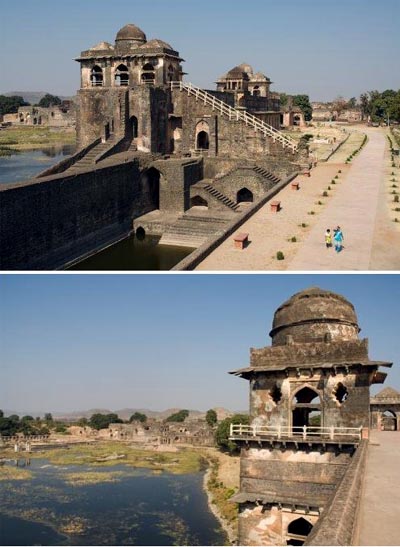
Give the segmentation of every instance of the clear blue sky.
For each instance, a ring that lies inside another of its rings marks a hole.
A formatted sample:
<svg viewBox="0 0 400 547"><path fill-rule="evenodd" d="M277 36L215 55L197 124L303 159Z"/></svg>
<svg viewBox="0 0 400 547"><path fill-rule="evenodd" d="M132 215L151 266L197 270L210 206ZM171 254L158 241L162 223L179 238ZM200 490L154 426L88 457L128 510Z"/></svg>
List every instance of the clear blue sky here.
<svg viewBox="0 0 400 547"><path fill-rule="evenodd" d="M273 90L309 94L312 100L328 100L340 95L351 97L372 89L400 88L400 43L399 36L400 0L254 0L247 2L236 0L112 0L69 0L65 2L50 0L20 0L16 2L1 0L1 20L0 93L17 90L44 91L65 95L73 95L79 86L79 65L72 60L82 51L103 40L113 43L118 30L127 23L135 23L146 33L148 39L159 38L171 43L187 61L184 65L187 80L206 88L214 88L215 79L243 61L268 75L274 83Z"/></svg>
<svg viewBox="0 0 400 547"><path fill-rule="evenodd" d="M248 382L226 372L248 365L249 347L262 347L270 344L269 333L274 312L279 305L297 291L315 285L343 294L355 305L363 336L370 339L370 358L395 362L386 384L400 390L400 348L399 325L400 275L140 275L2 275L0 279L0 341L1 347L0 408L25 412L67 411L100 408L118 409L130 407L160 410L176 407L204 410L217 405L237 411L248 408Z"/></svg>

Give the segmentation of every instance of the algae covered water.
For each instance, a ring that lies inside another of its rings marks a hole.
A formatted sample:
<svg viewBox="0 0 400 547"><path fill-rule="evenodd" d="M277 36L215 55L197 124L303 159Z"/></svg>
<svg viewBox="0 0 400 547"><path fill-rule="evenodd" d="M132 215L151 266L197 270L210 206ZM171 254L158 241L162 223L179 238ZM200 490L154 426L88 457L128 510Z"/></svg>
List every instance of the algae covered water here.
<svg viewBox="0 0 400 547"><path fill-rule="evenodd" d="M226 537L217 520L208 508L206 495L202 487L204 474L200 472L181 475L176 475L164 472L157 474L150 470L119 465L97 468L86 466L56 466L43 459L33 459L29 467L32 477L26 480L12 480L2 481L0 493L0 545L217 545L226 544Z"/></svg>

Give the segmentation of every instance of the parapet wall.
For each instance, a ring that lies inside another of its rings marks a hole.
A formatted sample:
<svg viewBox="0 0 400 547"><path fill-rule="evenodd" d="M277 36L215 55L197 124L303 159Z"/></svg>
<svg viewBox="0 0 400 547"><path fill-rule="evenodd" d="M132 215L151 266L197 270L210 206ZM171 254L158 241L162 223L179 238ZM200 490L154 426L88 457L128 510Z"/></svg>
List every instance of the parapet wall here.
<svg viewBox="0 0 400 547"><path fill-rule="evenodd" d="M358 448L337 489L330 503L307 539L305 544L318 546L329 545L333 546L346 545L356 545L357 525L362 488L362 484L365 470L368 446L368 440L363 440Z"/></svg>

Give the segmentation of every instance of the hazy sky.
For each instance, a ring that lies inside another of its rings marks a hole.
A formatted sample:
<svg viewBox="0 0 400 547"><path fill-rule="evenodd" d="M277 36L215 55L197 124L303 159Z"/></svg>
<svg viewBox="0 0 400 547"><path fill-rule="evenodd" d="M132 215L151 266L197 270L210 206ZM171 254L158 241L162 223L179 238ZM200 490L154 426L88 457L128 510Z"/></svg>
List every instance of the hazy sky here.
<svg viewBox="0 0 400 547"><path fill-rule="evenodd" d="M329 100L340 94L350 98L370 89L400 88L400 43L399 36L400 0L263 0L247 2L236 0L84 0L70 0L63 2L52 0L19 0L15 2L1 0L1 22L0 93L17 90L44 91L65 95L74 95L79 85L79 65L73 60L80 52L104 40L113 43L118 30L127 23L135 23L146 33L148 39L159 38L169 42L185 58L184 69L188 74L186 79L202 87L213 88L215 80L234 66L245 61L266 74L274 81L273 90L309 94L312 100Z"/></svg>
<svg viewBox="0 0 400 547"><path fill-rule="evenodd" d="M400 390L400 347L399 324L400 280L398 275L189 275L95 275L2 275L0 279L0 341L1 347L0 408L26 412L67 411L100 408L118 409L132 407L159 410L175 407L204 410L218 406L240 411L248 408L248 381L229 375L228 371L248 365L249 348L270 345L269 333L274 312L278 306L296 292L315 285L343 294L355 305L362 331L360 336L370 338L370 358L395 362L385 384Z"/></svg>

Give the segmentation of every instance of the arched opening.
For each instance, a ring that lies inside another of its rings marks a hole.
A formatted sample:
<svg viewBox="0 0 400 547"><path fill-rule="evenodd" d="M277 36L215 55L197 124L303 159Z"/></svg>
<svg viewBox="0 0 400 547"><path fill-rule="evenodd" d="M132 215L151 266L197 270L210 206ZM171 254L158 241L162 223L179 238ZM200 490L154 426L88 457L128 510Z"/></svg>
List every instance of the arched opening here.
<svg viewBox="0 0 400 547"><path fill-rule="evenodd" d="M129 126L129 135L132 139L137 137L138 135L138 120L136 116L131 116Z"/></svg>
<svg viewBox="0 0 400 547"><path fill-rule="evenodd" d="M383 430L388 431L397 431L397 420L396 413L390 410L387 410L382 413L381 418L381 426Z"/></svg>
<svg viewBox="0 0 400 547"><path fill-rule="evenodd" d="M337 402L341 404L347 400L348 396L348 391L346 387L340 382L334 387L333 393Z"/></svg>
<svg viewBox="0 0 400 547"><path fill-rule="evenodd" d="M245 187L244 187L237 192L237 203L246 202L253 202L253 194L250 190Z"/></svg>
<svg viewBox="0 0 400 547"><path fill-rule="evenodd" d="M167 73L167 79L169 82L174 81L175 77L174 76L175 72L173 66L171 64L168 66Z"/></svg>
<svg viewBox="0 0 400 547"><path fill-rule="evenodd" d="M115 82L116 86L128 86L129 84L129 73L128 68L125 64L120 64L117 68L115 74Z"/></svg>
<svg viewBox="0 0 400 547"><path fill-rule="evenodd" d="M197 134L196 148L202 150L208 150L209 148L209 136L207 132L203 130Z"/></svg>
<svg viewBox="0 0 400 547"><path fill-rule="evenodd" d="M260 90L258 85L256 85L255 87L254 85L253 92L253 96L260 96Z"/></svg>
<svg viewBox="0 0 400 547"><path fill-rule="evenodd" d="M144 228L142 227L138 227L136 230L135 234L136 238L140 241L142 241L145 239L146 233Z"/></svg>
<svg viewBox="0 0 400 547"><path fill-rule="evenodd" d="M295 126L299 126L300 124L300 117L299 115L295 115L293 118L293 125Z"/></svg>
<svg viewBox="0 0 400 547"><path fill-rule="evenodd" d="M35 116L33 119L33 125L37 125L37 119Z"/></svg>
<svg viewBox="0 0 400 547"><path fill-rule="evenodd" d="M294 394L292 405L292 430L294 434L302 434L302 430L304 426L309 427L322 427L323 423L322 422L321 403L319 395L316 391L307 386L306 386Z"/></svg>
<svg viewBox="0 0 400 547"><path fill-rule="evenodd" d="M146 63L142 68L142 72L141 79L143 83L148 84L154 84L155 82L155 73L153 65L149 63Z"/></svg>
<svg viewBox="0 0 400 547"><path fill-rule="evenodd" d="M311 523L302 517L300 517L289 524L287 532L287 545L303 545L307 537L310 533L313 527Z"/></svg>
<svg viewBox="0 0 400 547"><path fill-rule="evenodd" d="M190 201L190 205L191 207L196 206L203 206L208 208L208 203L205 199L200 196L196 195L197 196L192 197Z"/></svg>
<svg viewBox="0 0 400 547"><path fill-rule="evenodd" d="M160 172L152 166L151 168L146 171L142 174L141 179L142 190L145 200L147 199L148 205L153 209L159 209L160 178Z"/></svg>
<svg viewBox="0 0 400 547"><path fill-rule="evenodd" d="M91 73L91 85L94 86L103 86L103 72L101 68L97 65L96 65L92 68Z"/></svg>

